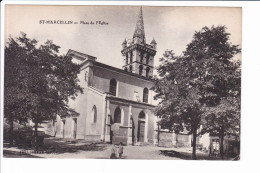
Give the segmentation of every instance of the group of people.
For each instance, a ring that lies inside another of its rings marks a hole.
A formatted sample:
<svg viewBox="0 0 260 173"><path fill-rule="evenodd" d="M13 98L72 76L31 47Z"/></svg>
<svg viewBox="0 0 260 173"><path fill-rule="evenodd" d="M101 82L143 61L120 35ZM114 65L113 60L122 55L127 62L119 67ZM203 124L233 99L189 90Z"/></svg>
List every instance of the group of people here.
<svg viewBox="0 0 260 173"><path fill-rule="evenodd" d="M215 149L217 148L212 148L211 144L209 147L209 157L217 157L219 154L219 150Z"/></svg>
<svg viewBox="0 0 260 173"><path fill-rule="evenodd" d="M124 150L123 145L121 141L120 143L117 147L114 143L111 149L111 152L110 159L114 159L118 158L121 159L122 158L123 150L123 148Z"/></svg>

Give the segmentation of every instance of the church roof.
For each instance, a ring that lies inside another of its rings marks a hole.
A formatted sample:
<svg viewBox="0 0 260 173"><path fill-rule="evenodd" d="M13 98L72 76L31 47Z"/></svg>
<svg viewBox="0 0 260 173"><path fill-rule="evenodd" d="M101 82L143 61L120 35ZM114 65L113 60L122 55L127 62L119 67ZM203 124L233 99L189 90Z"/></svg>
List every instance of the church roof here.
<svg viewBox="0 0 260 173"><path fill-rule="evenodd" d="M97 66L103 67L104 68L109 69L113 71L114 71L128 75L142 79L148 81L154 82L154 79L145 77L143 76L141 76L137 74L130 72L128 72L122 69L107 65L108 64L99 63L101 62L94 61L94 62L93 64Z"/></svg>
<svg viewBox="0 0 260 173"><path fill-rule="evenodd" d="M143 18L142 7L140 7L140 10L137 21L133 37L134 38L138 37L136 38L140 39L141 44L142 43L145 43L146 42L145 40L145 36L144 25Z"/></svg>
<svg viewBox="0 0 260 173"><path fill-rule="evenodd" d="M127 102L130 103L135 104L139 106L144 105L142 106L155 107L155 105L142 102L140 102L132 100L127 99L114 96L110 95L108 95L107 98L109 98L111 100L117 101L121 101L123 103Z"/></svg>
<svg viewBox="0 0 260 173"><path fill-rule="evenodd" d="M90 86L88 86L89 89L94 92L102 95L107 94L106 97L107 99L119 102L126 103L131 103L136 105L137 106L142 106L140 105L150 107L155 107L155 105L143 102L132 100L128 99L115 96L111 95L108 93L100 90L94 87Z"/></svg>
<svg viewBox="0 0 260 173"><path fill-rule="evenodd" d="M89 55L87 54L86 54L73 50L70 49L67 54L66 56L73 56L73 58L75 58L81 61L80 62L79 64L82 66L86 63L85 62L89 60L93 62L94 65L115 71L121 73L135 77L139 78L144 80L153 82L154 81L153 79L142 76L139 75L134 73L128 72L118 68L101 63L95 60L98 58Z"/></svg>

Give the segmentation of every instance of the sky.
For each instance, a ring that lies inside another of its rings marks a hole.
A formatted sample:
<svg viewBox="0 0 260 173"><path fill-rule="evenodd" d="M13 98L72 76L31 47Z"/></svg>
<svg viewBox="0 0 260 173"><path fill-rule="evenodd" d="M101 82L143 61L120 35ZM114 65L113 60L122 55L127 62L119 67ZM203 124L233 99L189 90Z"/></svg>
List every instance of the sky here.
<svg viewBox="0 0 260 173"><path fill-rule="evenodd" d="M26 33L29 38L34 38L39 41L39 45L47 40L53 40L54 43L60 46L60 54L66 54L69 49L71 49L93 56L97 57L97 61L122 69L123 62L123 58L121 54L122 47L121 45L124 39L132 39L139 11L140 6L59 6L19 5L7 5L5 16L5 41L10 36L15 37L19 36L21 31ZM144 25L146 37L146 41L149 45L153 38L157 41L157 53L155 57L155 67L159 65L159 58L161 58L166 50L173 50L177 56L185 50L187 44L190 43L195 32L200 30L205 26L209 27L213 26L224 25L228 28L227 31L231 34L230 39L231 44L238 44L242 48L242 8L214 7L167 7L143 6L143 11ZM49 20L74 21L73 24L40 24L40 20ZM80 21L89 22L93 21L95 24L80 24ZM96 21L108 23L107 25L96 24ZM241 53L234 58L241 59ZM79 22L75 25L74 22Z"/></svg>

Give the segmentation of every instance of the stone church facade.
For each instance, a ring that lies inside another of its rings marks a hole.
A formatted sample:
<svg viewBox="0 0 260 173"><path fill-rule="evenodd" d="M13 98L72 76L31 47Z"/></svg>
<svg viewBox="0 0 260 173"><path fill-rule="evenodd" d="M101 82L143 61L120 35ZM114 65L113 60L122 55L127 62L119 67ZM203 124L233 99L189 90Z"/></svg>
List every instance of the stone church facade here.
<svg viewBox="0 0 260 173"><path fill-rule="evenodd" d="M84 94L77 95L76 99L69 102L69 106L77 111L80 115L77 117L71 117L62 119L58 116L53 128L53 132L56 137L64 138L81 139L92 141L99 141L117 143L121 142L126 145L140 143L148 143L153 144L157 143L157 136L156 132L157 128L157 117L152 113L155 107L155 103L153 99L153 92L151 89L153 85L154 56L156 55L157 42L153 39L150 44L146 43L142 10L141 7L138 17L133 37L129 40L124 40L122 44L122 58L124 62L122 69L117 68L98 62L96 57L85 54L72 50L68 51L67 56L71 56L74 62L81 65L81 71L79 75L80 84L84 89Z"/></svg>

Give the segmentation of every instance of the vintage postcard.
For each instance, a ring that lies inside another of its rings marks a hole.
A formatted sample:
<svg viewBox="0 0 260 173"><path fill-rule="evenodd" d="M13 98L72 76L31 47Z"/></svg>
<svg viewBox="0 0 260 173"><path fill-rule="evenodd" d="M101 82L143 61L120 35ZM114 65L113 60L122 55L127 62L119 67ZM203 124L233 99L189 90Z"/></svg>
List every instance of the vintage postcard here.
<svg viewBox="0 0 260 173"><path fill-rule="evenodd" d="M241 61L242 39L242 7L188 7L133 5L118 6L64 5L15 5L9 4L5 6L4 91L3 140L3 158L45 158L128 159L177 160L240 160Z"/></svg>

